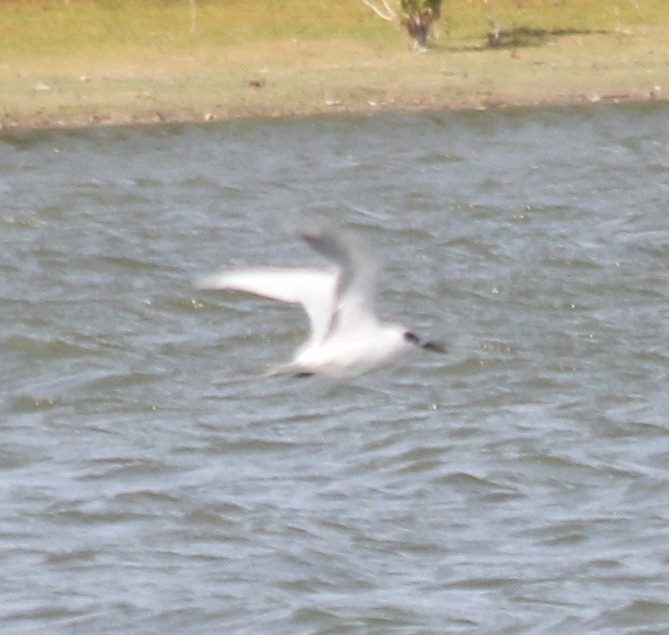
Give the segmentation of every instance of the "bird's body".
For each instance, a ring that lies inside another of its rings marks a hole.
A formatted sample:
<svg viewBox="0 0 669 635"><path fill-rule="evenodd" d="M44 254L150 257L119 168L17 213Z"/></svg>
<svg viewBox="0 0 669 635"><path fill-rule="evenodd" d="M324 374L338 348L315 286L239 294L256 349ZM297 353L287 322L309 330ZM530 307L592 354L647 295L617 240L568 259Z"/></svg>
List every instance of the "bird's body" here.
<svg viewBox="0 0 669 635"><path fill-rule="evenodd" d="M333 266L329 268L285 268L271 267L235 270L211 275L200 281L199 288L240 291L279 301L302 305L309 319L311 327L310 337L296 352L293 360L274 371L301 375L320 374L336 378L355 376L388 364L400 353L414 346L440 351L440 346L431 342L426 342L402 326L379 321L373 311L373 287L375 268L371 260L350 240L335 232L321 231L299 234L311 247L331 261Z"/></svg>
<svg viewBox="0 0 669 635"><path fill-rule="evenodd" d="M390 362L404 349L412 347L404 338L405 329L399 326L381 323L375 331L336 335L321 342L308 342L297 351L294 360L279 370L302 375L319 373L338 378L358 375L386 365Z"/></svg>

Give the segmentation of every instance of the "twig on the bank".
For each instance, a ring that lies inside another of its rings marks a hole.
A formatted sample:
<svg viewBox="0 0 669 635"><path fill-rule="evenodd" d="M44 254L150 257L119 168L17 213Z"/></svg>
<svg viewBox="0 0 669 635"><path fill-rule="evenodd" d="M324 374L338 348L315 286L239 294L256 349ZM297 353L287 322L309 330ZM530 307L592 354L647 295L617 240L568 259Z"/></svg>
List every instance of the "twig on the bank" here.
<svg viewBox="0 0 669 635"><path fill-rule="evenodd" d="M489 26L489 30L487 34L489 46L494 47L500 46L502 43L502 31L497 21L495 20L489 0L483 0L483 1L487 14Z"/></svg>
<svg viewBox="0 0 669 635"><path fill-rule="evenodd" d="M193 34L196 28L196 0L190 0L190 14L191 20L190 33Z"/></svg>

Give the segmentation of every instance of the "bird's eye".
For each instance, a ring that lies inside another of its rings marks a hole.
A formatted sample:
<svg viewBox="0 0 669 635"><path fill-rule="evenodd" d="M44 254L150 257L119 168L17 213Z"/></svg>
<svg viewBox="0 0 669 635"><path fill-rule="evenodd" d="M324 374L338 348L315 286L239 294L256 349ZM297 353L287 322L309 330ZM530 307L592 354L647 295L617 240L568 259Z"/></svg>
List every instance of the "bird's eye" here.
<svg viewBox="0 0 669 635"><path fill-rule="evenodd" d="M418 344L420 340L420 338L414 333L410 331L406 331L404 334L404 340L413 344Z"/></svg>

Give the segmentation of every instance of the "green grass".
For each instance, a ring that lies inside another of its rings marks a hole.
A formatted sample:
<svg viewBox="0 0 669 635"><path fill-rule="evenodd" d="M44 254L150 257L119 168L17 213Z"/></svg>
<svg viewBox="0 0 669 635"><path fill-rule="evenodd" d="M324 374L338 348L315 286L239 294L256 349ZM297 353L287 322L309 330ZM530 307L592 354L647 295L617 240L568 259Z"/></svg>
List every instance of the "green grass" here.
<svg viewBox="0 0 669 635"><path fill-rule="evenodd" d="M192 31L190 3L186 0L152 0L140 1L86 0L29 2L5 0L2 4L2 20L0 24L0 37L3 43L3 57L25 59L41 55L45 57L112 53L119 47L126 46L156 52L180 51L245 46L258 42L286 39L320 40L347 37L363 41L382 42L388 34L388 25L369 17L362 3L353 2L268 0L253 0L218 2L205 2L197 0L194 27Z"/></svg>
<svg viewBox="0 0 669 635"><path fill-rule="evenodd" d="M118 47L163 52L247 46L260 42L296 39L318 41L333 39L350 39L371 45L391 48L404 45L395 26L378 19L358 0L196 0L195 30L191 33L191 11L189 0L4 0L1 5L0 40L3 44L2 56L4 60L28 59L43 56L45 60L74 55L107 55L117 53ZM546 33L616 31L651 27L669 22L669 2L662 0L491 0L495 18L506 29L528 28ZM487 20L483 4L480 0L444 0L440 47L480 46L485 43Z"/></svg>

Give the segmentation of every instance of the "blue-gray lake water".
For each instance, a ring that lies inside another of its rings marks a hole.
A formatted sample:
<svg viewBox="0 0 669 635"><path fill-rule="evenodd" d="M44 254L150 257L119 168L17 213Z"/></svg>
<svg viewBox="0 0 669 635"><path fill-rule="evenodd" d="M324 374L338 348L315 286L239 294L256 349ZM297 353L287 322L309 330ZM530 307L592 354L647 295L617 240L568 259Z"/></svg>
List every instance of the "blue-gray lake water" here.
<svg viewBox="0 0 669 635"><path fill-rule="evenodd" d="M246 634L427 633L669 633L669 107L657 104L241 121L217 124L4 133L0 134L0 627L1 633L242 633ZM448 355L414 354L383 370L341 383L314 378L262 377L268 367L287 360L306 334L306 320L298 309L244 295L195 290L192 279L217 268L266 264L319 263L318 257L281 227L315 219L342 226L372 248L381 262L378 312L447 343Z"/></svg>

